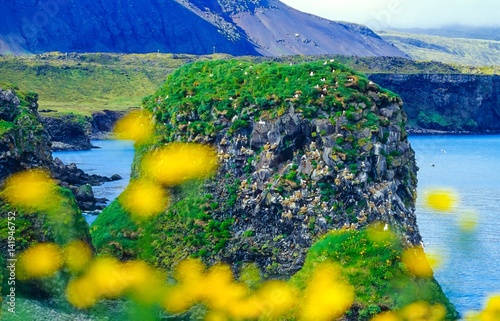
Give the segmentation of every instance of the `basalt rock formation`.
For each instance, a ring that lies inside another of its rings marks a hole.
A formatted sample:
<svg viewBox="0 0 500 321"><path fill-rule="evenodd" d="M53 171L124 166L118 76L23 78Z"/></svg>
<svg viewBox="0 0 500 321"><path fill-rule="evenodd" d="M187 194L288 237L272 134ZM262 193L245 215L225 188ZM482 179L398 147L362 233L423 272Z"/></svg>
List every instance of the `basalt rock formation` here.
<svg viewBox="0 0 500 321"><path fill-rule="evenodd" d="M307 250L317 238L331 230L346 228L359 229L375 222L382 222L398 233L409 244L419 244L421 240L414 212L417 167L405 130L406 118L400 98L350 69L332 60L294 65L274 63L253 64L249 62L234 60L194 63L181 68L172 74L158 92L145 100L145 107L153 112L158 125L160 144L175 141L200 142L216 147L220 160L220 168L216 176L208 180L192 194L173 191L175 201L165 214L160 215L147 233L152 235L155 264L170 266L189 253L212 262L223 261L233 263L254 262L270 274L289 275L301 268Z"/></svg>
<svg viewBox="0 0 500 321"><path fill-rule="evenodd" d="M412 126L426 130L433 130L459 132L464 131L480 133L489 132L500 132L500 126L500 76L496 75L433 74L371 74L370 79L399 94L406 101L405 109L409 117L413 122Z"/></svg>

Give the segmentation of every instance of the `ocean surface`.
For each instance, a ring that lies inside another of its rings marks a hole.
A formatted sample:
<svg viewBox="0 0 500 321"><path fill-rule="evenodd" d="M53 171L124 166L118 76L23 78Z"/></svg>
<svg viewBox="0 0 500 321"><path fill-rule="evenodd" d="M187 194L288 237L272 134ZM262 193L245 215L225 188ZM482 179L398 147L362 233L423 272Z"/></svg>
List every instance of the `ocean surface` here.
<svg viewBox="0 0 500 321"><path fill-rule="evenodd" d="M443 260L442 265L435 269L435 276L445 292L461 314L471 310L480 310L489 294L500 293L500 135L468 136L416 136L410 136L410 142L416 153L417 163L419 167L418 181L417 219L427 252L437 252ZM76 151L55 152L53 157L58 157L65 163L75 162L85 172L109 176L116 173L121 175L124 179L94 187L95 197L105 197L111 200L117 197L128 184L134 152L132 142L110 140L106 141L92 141L94 145L102 147L88 151ZM460 198L452 213L437 213L424 207L423 198L426 192L434 188L452 189ZM477 225L473 232L464 232L459 226L460 217L465 216L476 217ZM96 216L87 216L90 223Z"/></svg>
<svg viewBox="0 0 500 321"><path fill-rule="evenodd" d="M65 164L75 163L78 167L88 174L95 174L109 177L114 174L118 174L124 179L105 183L99 186L93 186L94 194L96 198L107 198L110 202L116 198L125 189L129 182L130 178L131 165L133 160L134 154L133 142L129 141L109 140L93 140L92 145L101 147L86 151L65 151L53 152L53 158L58 157ZM95 220L96 215L84 213L84 215L89 224Z"/></svg>
<svg viewBox="0 0 500 321"><path fill-rule="evenodd" d="M417 164L419 168L418 177L417 222L427 251L439 253L443 261L442 266L435 269L435 276L445 292L461 314L471 310L480 310L489 294L500 293L500 135L479 135L477 136L410 136L409 140L416 153ZM452 189L458 196L458 203L451 213L439 214L426 208L423 201L425 192L434 188ZM466 232L458 226L462 217L472 217L478 224L472 232Z"/></svg>

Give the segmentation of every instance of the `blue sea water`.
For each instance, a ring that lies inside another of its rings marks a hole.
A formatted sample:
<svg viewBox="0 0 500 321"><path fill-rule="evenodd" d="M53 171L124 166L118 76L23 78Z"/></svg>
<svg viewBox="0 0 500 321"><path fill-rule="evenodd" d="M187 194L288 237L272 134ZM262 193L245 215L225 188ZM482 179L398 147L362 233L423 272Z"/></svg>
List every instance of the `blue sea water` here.
<svg viewBox="0 0 500 321"><path fill-rule="evenodd" d="M439 253L443 260L442 267L435 269L435 276L445 292L462 315L468 311L481 309L488 295L500 292L500 135L481 135L479 136L410 136L410 142L416 153L417 164L420 168L418 175L417 221L427 250ZM434 188L450 189L458 195L458 203L450 213L439 214L424 207L424 197L426 192ZM472 233L466 233L459 226L459 222L463 216L475 217L478 225Z"/></svg>
<svg viewBox="0 0 500 321"><path fill-rule="evenodd" d="M110 202L116 198L125 189L128 184L130 179L131 165L133 160L134 154L133 142L129 141L111 140L100 140L98 141L92 141L92 145L100 147L100 148L84 151L65 151L53 152L53 158L57 157L62 160L64 164L75 163L78 167L88 174L94 174L106 176L110 176L114 174L119 174L123 179L118 181L108 182L101 185L92 187L96 198L107 198ZM96 215L84 214L90 225L95 219Z"/></svg>
<svg viewBox="0 0 500 321"><path fill-rule="evenodd" d="M435 276L445 292L462 315L469 310L480 310L487 295L500 292L500 135L486 135L484 136L410 136L411 145L416 152L417 163L420 168L418 178L417 220L427 251L438 251L443 259L443 265L435 270ZM58 157L65 163L75 162L85 172L108 176L117 173L125 179L119 181L107 183L93 189L97 197L105 197L111 200L117 197L127 185L130 177L130 170L134 152L132 143L113 140L91 142L102 148L89 151L75 151L55 152L53 157ZM426 191L433 188L444 188L451 189L461 197L452 213L438 214L423 207L423 199ZM477 228L471 233L464 233L458 226L459 217L465 213L477 213Z"/></svg>

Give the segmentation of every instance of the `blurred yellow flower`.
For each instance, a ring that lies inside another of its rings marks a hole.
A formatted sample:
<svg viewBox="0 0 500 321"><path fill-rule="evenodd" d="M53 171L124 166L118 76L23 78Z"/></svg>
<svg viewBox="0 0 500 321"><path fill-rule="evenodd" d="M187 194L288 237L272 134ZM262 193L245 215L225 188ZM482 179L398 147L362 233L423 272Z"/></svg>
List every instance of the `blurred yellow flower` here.
<svg viewBox="0 0 500 321"><path fill-rule="evenodd" d="M205 275L203 282L204 287L203 300L210 308L217 310L226 310L231 303L247 294L244 287L237 286L234 282L233 274L229 266L222 264L216 264L209 269Z"/></svg>
<svg viewBox="0 0 500 321"><path fill-rule="evenodd" d="M205 266L200 260L194 259L187 259L180 262L177 266L174 273L175 278L180 282L191 285L201 282L201 280L205 271Z"/></svg>
<svg viewBox="0 0 500 321"><path fill-rule="evenodd" d="M152 120L151 113L147 111L142 110L140 111L133 111L120 120L116 123L114 129L114 133L118 139L127 140L132 140L138 143L143 143L150 139L153 135L154 131L154 126Z"/></svg>
<svg viewBox="0 0 500 321"><path fill-rule="evenodd" d="M469 211L461 213L458 219L458 223L460 228L462 231L467 233L472 232L476 229L479 219L479 215L477 212L473 211Z"/></svg>
<svg viewBox="0 0 500 321"><path fill-rule="evenodd" d="M431 267L425 254L423 248L419 246L415 246L407 249L403 251L402 257L402 261L407 267L412 274L419 277L424 277L428 278L433 276L433 272Z"/></svg>
<svg viewBox="0 0 500 321"><path fill-rule="evenodd" d="M98 290L93 283L93 280L87 277L85 278L74 279L69 282L66 291L66 297L69 303L75 307L79 309L84 309L89 308L95 304L96 304L99 298Z"/></svg>
<svg viewBox="0 0 500 321"><path fill-rule="evenodd" d="M483 311L479 312L469 312L466 317L466 320L471 321L496 321L500 320L500 294L496 294L489 297L486 303L486 306Z"/></svg>
<svg viewBox="0 0 500 321"><path fill-rule="evenodd" d="M114 258L97 258L92 263L85 276L93 285L99 297L112 299L120 297L124 292L128 284L126 282L122 274L120 262Z"/></svg>
<svg viewBox="0 0 500 321"><path fill-rule="evenodd" d="M71 272L76 273L83 271L85 267L89 264L93 254L92 251L86 243L80 240L76 240L67 244L63 249L64 253L65 265Z"/></svg>
<svg viewBox="0 0 500 321"><path fill-rule="evenodd" d="M2 197L9 203L14 206L16 206L41 210L49 210L60 204L61 198L58 192L56 183L50 177L46 171L36 169L17 173L11 176L6 180L4 193Z"/></svg>
<svg viewBox="0 0 500 321"><path fill-rule="evenodd" d="M452 210L455 206L457 202L458 198L455 192L451 190L441 189L433 189L435 190L430 190L425 193L425 202L426 206L436 211L443 212L448 212Z"/></svg>
<svg viewBox="0 0 500 321"><path fill-rule="evenodd" d="M332 320L340 317L350 308L354 301L354 291L353 287L341 279L340 267L332 263L326 262L316 267L311 278L308 283L302 303L301 320L310 321Z"/></svg>
<svg viewBox="0 0 500 321"><path fill-rule="evenodd" d="M146 219L162 212L168 206L169 200L169 195L161 186L151 182L143 180L131 182L119 198L119 200L125 210L131 213L133 219L138 220Z"/></svg>
<svg viewBox="0 0 500 321"><path fill-rule="evenodd" d="M207 321L229 321L229 320L225 314L221 312L209 311L206 315L204 320Z"/></svg>
<svg viewBox="0 0 500 321"><path fill-rule="evenodd" d="M126 284L127 290L135 300L143 303L150 304L158 302L165 293L166 288L164 282L166 277L142 261L129 261L121 265L121 273L123 277L123 282Z"/></svg>
<svg viewBox="0 0 500 321"><path fill-rule="evenodd" d="M256 296L261 304L262 315L270 319L277 319L280 317L285 315L290 312L298 302L298 290L285 282L276 280L274 281L268 281L263 284L256 294Z"/></svg>
<svg viewBox="0 0 500 321"><path fill-rule="evenodd" d="M180 184L190 180L205 178L215 173L218 165L217 155L214 149L206 145L191 143L172 143L164 147L154 151L145 156L142 163L142 167L145 174L164 185L171 186Z"/></svg>
<svg viewBox="0 0 500 321"><path fill-rule="evenodd" d="M183 313L188 310L198 302L198 298L192 295L192 293L188 287L180 285L176 285L170 287L167 291L162 304L163 308L167 311L174 314L179 313Z"/></svg>
<svg viewBox="0 0 500 321"><path fill-rule="evenodd" d="M402 321L395 312L392 312L388 311L390 312L385 312L378 315L371 319L371 321Z"/></svg>
<svg viewBox="0 0 500 321"><path fill-rule="evenodd" d="M409 305L405 307L398 313L403 321L423 321L421 320L430 321L441 321L445 320L446 314L446 310L444 306L437 304L432 305L426 302L422 301L418 301Z"/></svg>
<svg viewBox="0 0 500 321"><path fill-rule="evenodd" d="M60 249L57 245L50 243L39 243L29 248L19 255L18 263L20 268L19 279L36 278L42 278L49 277L56 273L61 267L63 263L63 256Z"/></svg>

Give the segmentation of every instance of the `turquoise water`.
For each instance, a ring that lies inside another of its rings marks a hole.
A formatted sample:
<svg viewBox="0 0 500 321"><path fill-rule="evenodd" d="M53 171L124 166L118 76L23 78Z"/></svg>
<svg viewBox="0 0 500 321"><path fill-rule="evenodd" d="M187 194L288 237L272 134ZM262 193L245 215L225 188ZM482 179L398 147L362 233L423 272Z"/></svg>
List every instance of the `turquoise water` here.
<svg viewBox="0 0 500 321"><path fill-rule="evenodd" d="M100 198L106 198L110 201L114 200L128 185L130 178L131 165L133 160L134 153L133 142L128 141L110 140L101 140L99 141L92 141L92 144L101 148L84 151L65 151L53 152L53 158L58 157L66 164L74 163L85 172L89 174L94 174L106 176L110 176L114 174L118 174L124 179L105 183L99 186L94 186L93 189L95 197ZM95 219L96 215L84 214L89 224Z"/></svg>
<svg viewBox="0 0 500 321"><path fill-rule="evenodd" d="M489 136L410 136L410 142L416 153L417 163L420 168L418 176L419 181L417 207L417 218L421 233L427 250L436 250L442 255L444 263L434 274L445 292L462 314L470 310L479 310L488 294L500 292L500 140L500 134ZM118 196L128 183L130 175L130 168L134 153L132 142L111 141L93 141L93 144L103 148L89 151L71 151L54 153L54 157L59 157L65 163L74 162L86 172L108 176L117 173L125 179L119 181L107 183L94 189L96 197L105 197L111 200ZM427 189L436 188L450 188L460 195L460 200L455 210L449 214L437 214L424 208L421 199ZM463 233L457 225L457 215L465 212L476 212L478 217L477 229L472 233ZM88 216L89 221L96 217Z"/></svg>
<svg viewBox="0 0 500 321"><path fill-rule="evenodd" d="M485 136L410 136L411 145L416 152L417 163L419 167L418 180L417 221L427 250L436 251L443 257L443 265L435 271L435 276L448 296L455 305L461 314L471 310L480 310L487 296L494 293L500 293L500 147L500 135L489 135ZM427 209L423 205L424 192L432 188L450 188L458 194L459 201L452 213L440 214ZM473 213L477 218L477 227L473 233L465 233L459 228L458 219L465 213Z"/></svg>

